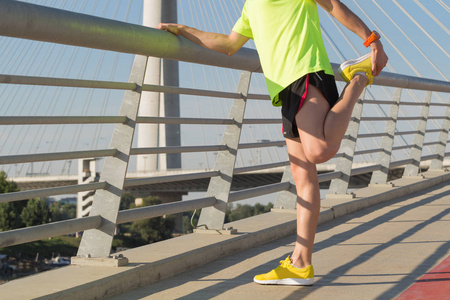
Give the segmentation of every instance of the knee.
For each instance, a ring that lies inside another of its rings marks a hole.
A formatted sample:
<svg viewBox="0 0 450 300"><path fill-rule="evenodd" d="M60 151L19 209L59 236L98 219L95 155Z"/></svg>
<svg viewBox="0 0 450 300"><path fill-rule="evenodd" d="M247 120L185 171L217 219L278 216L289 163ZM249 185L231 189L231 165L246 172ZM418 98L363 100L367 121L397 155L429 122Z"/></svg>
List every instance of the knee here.
<svg viewBox="0 0 450 300"><path fill-rule="evenodd" d="M307 149L305 149L305 153L306 157L311 163L318 164L326 162L335 156L339 149L340 145L328 145L326 146L320 146L310 147Z"/></svg>

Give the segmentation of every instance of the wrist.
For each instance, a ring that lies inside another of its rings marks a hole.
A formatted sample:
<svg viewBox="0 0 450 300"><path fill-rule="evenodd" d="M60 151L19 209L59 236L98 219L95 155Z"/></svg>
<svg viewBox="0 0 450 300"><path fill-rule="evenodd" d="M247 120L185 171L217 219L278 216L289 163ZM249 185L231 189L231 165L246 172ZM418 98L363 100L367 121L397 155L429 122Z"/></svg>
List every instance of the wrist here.
<svg viewBox="0 0 450 300"><path fill-rule="evenodd" d="M376 40L370 44L370 48L373 50L378 50L382 48L383 48L382 43L381 44L380 40Z"/></svg>
<svg viewBox="0 0 450 300"><path fill-rule="evenodd" d="M178 24L177 27L177 29L180 35L181 35L187 31L188 27L188 26L182 24Z"/></svg>

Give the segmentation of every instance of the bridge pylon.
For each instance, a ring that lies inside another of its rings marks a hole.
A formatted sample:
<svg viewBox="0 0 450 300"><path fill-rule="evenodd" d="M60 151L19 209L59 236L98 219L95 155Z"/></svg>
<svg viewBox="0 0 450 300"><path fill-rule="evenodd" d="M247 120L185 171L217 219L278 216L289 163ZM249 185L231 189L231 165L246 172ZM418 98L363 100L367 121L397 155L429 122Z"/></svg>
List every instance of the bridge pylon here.
<svg viewBox="0 0 450 300"><path fill-rule="evenodd" d="M180 145L180 124L138 124L138 148L144 148L155 147L176 146ZM143 92L139 112L139 116L152 117L180 117L179 99L179 95L175 94L152 92ZM179 70L177 61L162 59L158 57L148 57L147 67L145 77L144 84L175 86L179 86ZM144 0L143 5L143 26L156 28L161 22L173 23L177 22L177 0ZM174 154L155 154L141 155L137 157L137 172L151 172L159 170L174 169L181 169L181 154L176 153Z"/></svg>

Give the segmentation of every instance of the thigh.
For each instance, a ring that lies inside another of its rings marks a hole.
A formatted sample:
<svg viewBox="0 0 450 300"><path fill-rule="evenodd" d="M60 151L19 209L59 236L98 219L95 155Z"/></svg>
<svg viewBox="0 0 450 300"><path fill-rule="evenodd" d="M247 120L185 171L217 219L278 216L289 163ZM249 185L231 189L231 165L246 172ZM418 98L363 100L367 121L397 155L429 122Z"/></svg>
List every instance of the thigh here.
<svg viewBox="0 0 450 300"><path fill-rule="evenodd" d="M330 105L321 92L315 86L311 85L308 88L308 93L305 101L302 107L296 115L296 121L300 137L305 149L309 147L321 147L325 146L324 125L325 120L330 109Z"/></svg>

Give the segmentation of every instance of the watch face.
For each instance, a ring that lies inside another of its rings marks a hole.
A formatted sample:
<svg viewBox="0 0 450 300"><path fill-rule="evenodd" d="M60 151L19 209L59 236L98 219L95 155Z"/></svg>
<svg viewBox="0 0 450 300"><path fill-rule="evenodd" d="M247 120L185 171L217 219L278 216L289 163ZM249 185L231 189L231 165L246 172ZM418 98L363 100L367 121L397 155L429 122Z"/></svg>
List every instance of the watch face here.
<svg viewBox="0 0 450 300"><path fill-rule="evenodd" d="M380 38L380 34L376 31L373 31L374 35L378 38Z"/></svg>

